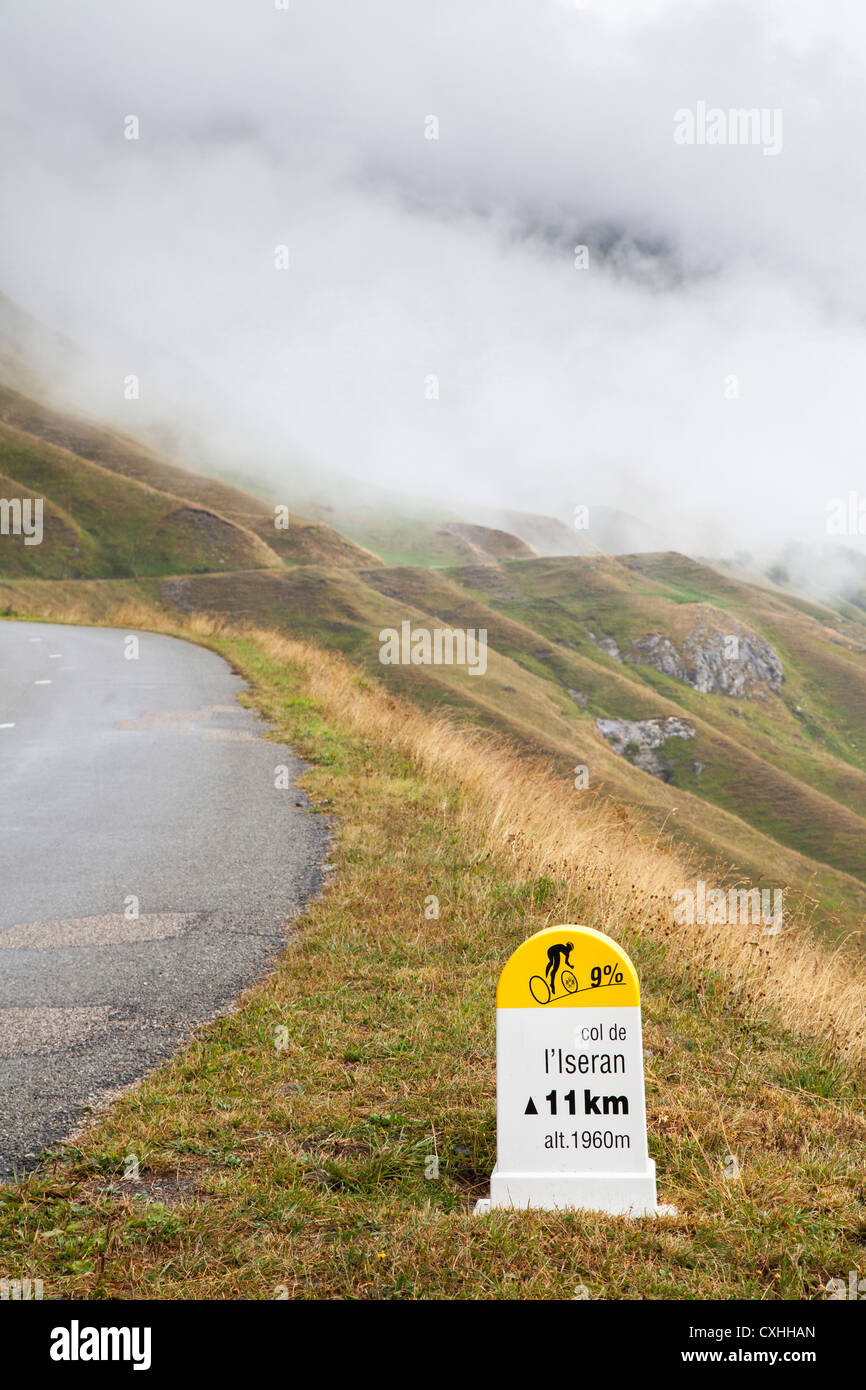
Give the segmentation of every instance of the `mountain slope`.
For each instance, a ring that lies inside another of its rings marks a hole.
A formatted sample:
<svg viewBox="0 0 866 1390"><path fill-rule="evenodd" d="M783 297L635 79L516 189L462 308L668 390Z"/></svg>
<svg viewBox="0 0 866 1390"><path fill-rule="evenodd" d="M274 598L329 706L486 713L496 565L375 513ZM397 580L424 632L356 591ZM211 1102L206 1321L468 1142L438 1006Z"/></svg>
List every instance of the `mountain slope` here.
<svg viewBox="0 0 866 1390"><path fill-rule="evenodd" d="M27 574L51 578L119 576L173 573L180 569L193 572L224 567L234 569L279 566L279 559L256 535L214 511L177 496L114 473L67 450L6 424L0 424L0 463L5 497L29 496L42 498L45 536L41 544L28 545L14 535L0 536L0 575Z"/></svg>
<svg viewBox="0 0 866 1390"><path fill-rule="evenodd" d="M445 549L435 565L390 565L322 523L291 519L287 531L274 527L274 508L266 500L186 469L114 431L54 411L7 389L0 392L0 465L6 495L45 496L45 541L25 548L18 537L0 537L0 576L8 612L41 611L59 601L102 616L127 591L103 581L132 578L135 594L172 612L222 615L307 639L342 652L380 682L416 703L506 735L525 750L551 757L564 779L585 766L591 794L613 796L647 827L672 827L728 880L785 883L817 900L825 920L866 917L866 749L866 624L819 604L749 585L678 554L538 557L527 543L493 527L433 519ZM483 676L455 666L382 665L380 633L408 621L415 626L485 629L489 661ZM381 533L389 555L407 541ZM77 585L41 585L42 579L79 581ZM742 651L724 656L730 638Z"/></svg>
<svg viewBox="0 0 866 1390"><path fill-rule="evenodd" d="M291 513L287 529L275 527L275 504L286 504L291 499L276 499L273 504L222 481L189 470L167 460L143 444L101 424L81 419L39 403L6 386L0 386L0 421L79 457L131 482L184 499L207 512L212 512L260 540L272 553L269 557L260 546L253 546L250 567L269 567L275 559L284 563L329 563L358 567L378 563L377 556L347 540L327 525ZM179 573L195 567L184 565L181 557L175 567ZM0 469L4 459L0 451Z"/></svg>

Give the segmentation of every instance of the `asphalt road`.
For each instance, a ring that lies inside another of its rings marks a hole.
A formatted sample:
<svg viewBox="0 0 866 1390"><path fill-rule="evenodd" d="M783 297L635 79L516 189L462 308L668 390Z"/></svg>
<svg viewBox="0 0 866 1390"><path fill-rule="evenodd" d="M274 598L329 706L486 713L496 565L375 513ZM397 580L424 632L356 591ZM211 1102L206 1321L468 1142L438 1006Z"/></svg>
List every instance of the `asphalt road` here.
<svg viewBox="0 0 866 1390"><path fill-rule="evenodd" d="M0 622L0 1178L30 1167L37 1151L70 1133L91 1103L142 1075L172 1052L204 1021L231 1006L240 991L266 972L270 958L285 941L285 925L321 886L329 829L292 783L304 766L288 749L260 737L265 725L236 702L243 683L216 654L173 638L121 630ZM138 637L138 659L127 659L131 634Z"/></svg>

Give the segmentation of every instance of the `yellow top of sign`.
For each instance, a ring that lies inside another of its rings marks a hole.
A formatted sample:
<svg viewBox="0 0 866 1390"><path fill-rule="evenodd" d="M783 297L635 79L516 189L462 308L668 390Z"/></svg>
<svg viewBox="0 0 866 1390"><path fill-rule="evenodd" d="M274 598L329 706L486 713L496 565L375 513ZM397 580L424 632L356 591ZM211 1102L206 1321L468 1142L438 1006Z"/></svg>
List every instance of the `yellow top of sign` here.
<svg viewBox="0 0 866 1390"><path fill-rule="evenodd" d="M507 961L499 979L496 1002L498 1008L638 1006L640 1002L639 978L628 956L610 937L594 929L579 925L560 925L537 932L520 945Z"/></svg>

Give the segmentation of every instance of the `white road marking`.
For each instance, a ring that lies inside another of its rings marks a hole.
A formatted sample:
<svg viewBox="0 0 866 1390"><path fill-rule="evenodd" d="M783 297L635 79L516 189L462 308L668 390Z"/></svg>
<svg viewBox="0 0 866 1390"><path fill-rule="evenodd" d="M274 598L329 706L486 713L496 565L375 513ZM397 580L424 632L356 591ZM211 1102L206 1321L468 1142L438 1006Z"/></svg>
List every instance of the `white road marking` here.
<svg viewBox="0 0 866 1390"><path fill-rule="evenodd" d="M13 728L15 727L14 723L0 723L0 728Z"/></svg>
<svg viewBox="0 0 866 1390"><path fill-rule="evenodd" d="M37 685L47 685L52 683L51 679L44 678L35 681L34 684Z"/></svg>

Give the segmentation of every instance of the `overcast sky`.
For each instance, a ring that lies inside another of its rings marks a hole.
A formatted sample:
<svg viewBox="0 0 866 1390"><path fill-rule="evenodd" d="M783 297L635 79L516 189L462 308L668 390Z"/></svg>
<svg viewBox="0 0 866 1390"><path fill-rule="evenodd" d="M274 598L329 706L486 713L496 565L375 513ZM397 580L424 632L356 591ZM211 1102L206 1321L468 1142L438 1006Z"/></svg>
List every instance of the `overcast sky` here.
<svg viewBox="0 0 866 1390"><path fill-rule="evenodd" d="M0 240L0 288L95 355L86 404L112 410L130 428L161 414L209 425L210 455L290 492L297 466L335 470L459 506L461 499L542 510L605 503L647 518L683 547L709 552L794 537L821 542L828 498L866 489L866 175L866 7L858 0L821 7L798 0L583 0L289 0L285 10L266 0L6 0L0 30L5 224ZM677 144L677 112L697 112L703 107L764 109L775 137L749 144ZM140 375L141 400L123 401L123 378ZM575 245L589 245L589 266L575 268ZM289 270L275 268L275 247L288 246ZM125 139L126 117L139 119L139 139Z"/></svg>

